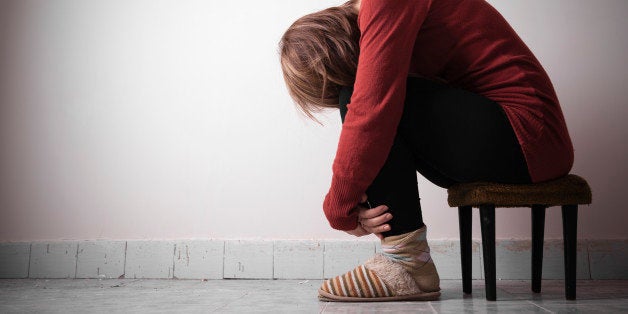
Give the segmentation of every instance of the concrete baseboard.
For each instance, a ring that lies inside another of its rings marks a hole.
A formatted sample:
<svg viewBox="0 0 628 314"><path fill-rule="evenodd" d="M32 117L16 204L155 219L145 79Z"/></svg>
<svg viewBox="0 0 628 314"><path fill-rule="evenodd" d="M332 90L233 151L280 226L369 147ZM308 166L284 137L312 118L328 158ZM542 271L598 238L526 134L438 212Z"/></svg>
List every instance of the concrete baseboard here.
<svg viewBox="0 0 628 314"><path fill-rule="evenodd" d="M151 240L107 241L103 240L87 241L21 242L10 242L0 243L0 278L142 278L217 279L237 278L248 279L319 279L333 277L349 270L362 263L380 249L377 241L293 240L231 240L209 239L205 240ZM628 240L579 240L577 259L578 279L628 279ZM496 240L497 279L530 279L530 240ZM432 256L442 279L461 279L459 240L431 240ZM546 240L544 250L543 279L564 279L562 240ZM483 279L483 265L480 242L473 241L473 279Z"/></svg>

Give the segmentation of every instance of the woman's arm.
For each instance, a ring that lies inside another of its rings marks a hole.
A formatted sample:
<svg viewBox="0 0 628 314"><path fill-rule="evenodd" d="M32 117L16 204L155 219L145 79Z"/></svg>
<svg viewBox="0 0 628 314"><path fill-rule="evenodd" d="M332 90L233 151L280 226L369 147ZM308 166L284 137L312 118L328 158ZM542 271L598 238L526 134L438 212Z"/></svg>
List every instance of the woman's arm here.
<svg viewBox="0 0 628 314"><path fill-rule="evenodd" d="M429 11L431 0L362 0L358 21L361 33L360 44L360 53L353 93L342 128L333 167L332 185L322 206L332 227L341 230L354 230L357 226L357 213L353 210L384 164L392 145L403 109L407 77L414 45L419 30Z"/></svg>

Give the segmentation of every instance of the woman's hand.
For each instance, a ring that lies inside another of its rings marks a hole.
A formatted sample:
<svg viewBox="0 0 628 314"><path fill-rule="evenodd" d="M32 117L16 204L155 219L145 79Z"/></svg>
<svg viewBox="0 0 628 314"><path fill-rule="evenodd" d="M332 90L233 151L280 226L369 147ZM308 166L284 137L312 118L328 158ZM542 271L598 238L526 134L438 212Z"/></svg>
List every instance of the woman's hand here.
<svg viewBox="0 0 628 314"><path fill-rule="evenodd" d="M390 230L390 225L386 224L392 217L391 213L386 213L388 207L384 205L381 205L374 208L368 208L358 205L357 209L358 211L358 221L359 223L357 228L346 232L352 235L359 237L373 233L379 238L383 239L382 233ZM361 202L363 203L367 201L367 196L363 194Z"/></svg>

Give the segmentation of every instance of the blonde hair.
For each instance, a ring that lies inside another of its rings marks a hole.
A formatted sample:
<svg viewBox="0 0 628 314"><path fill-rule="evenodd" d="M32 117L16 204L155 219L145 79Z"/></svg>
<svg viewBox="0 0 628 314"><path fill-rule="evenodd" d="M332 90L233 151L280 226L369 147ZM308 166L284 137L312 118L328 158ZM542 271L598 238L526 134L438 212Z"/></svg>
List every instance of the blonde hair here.
<svg viewBox="0 0 628 314"><path fill-rule="evenodd" d="M294 22L283 35L279 43L280 60L285 82L291 97L301 110L310 118L316 120L311 113L327 108L339 108L339 92L343 86L353 86L356 74L359 52L359 42L360 34L357 22L358 11L355 7L356 0L351 0L339 6L333 7L303 16Z"/></svg>

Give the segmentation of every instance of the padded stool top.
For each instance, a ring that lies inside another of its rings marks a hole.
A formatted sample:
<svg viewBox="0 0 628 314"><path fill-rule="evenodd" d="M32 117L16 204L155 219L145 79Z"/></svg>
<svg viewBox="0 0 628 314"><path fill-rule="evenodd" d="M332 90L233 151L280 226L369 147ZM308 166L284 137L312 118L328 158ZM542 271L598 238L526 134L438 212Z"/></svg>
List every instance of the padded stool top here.
<svg viewBox="0 0 628 314"><path fill-rule="evenodd" d="M543 205L548 206L569 205L590 204L592 197L590 188L586 180L576 175L571 174L555 180L534 184L506 184L486 182L463 183L454 185L448 189L448 202L450 207L470 206L479 207L480 205L493 204L497 207L529 207L533 205Z"/></svg>

